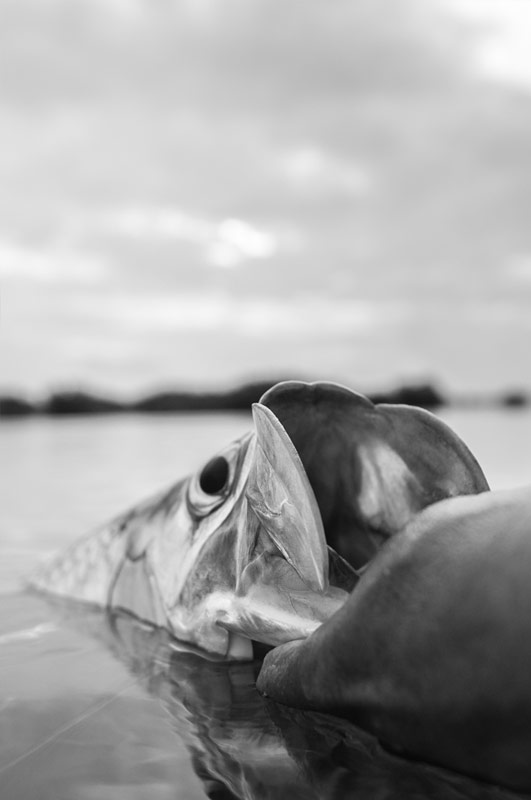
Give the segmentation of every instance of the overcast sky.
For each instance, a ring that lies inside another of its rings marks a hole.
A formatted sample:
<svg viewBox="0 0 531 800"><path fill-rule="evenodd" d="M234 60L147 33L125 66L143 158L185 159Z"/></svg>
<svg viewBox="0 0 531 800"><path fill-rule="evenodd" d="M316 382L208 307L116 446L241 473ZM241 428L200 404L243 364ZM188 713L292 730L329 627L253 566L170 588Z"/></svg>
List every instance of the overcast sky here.
<svg viewBox="0 0 531 800"><path fill-rule="evenodd" d="M531 8L527 0L115 0L4 0L0 14L0 167L1 389L38 393L72 384L126 395L161 386L225 386L256 376L330 378L361 389L381 388L399 380L435 379L451 391L531 386Z"/></svg>

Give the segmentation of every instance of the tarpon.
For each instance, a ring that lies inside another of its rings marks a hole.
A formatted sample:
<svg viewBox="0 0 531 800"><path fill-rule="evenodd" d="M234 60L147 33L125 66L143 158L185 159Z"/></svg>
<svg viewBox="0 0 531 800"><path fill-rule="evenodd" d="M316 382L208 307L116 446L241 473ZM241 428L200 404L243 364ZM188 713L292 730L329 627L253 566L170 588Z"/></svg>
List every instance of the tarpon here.
<svg viewBox="0 0 531 800"><path fill-rule="evenodd" d="M458 436L430 412L405 406L373 405L368 399L337 384L285 382L269 390L253 408L254 430L216 455L195 474L97 529L39 570L31 582L36 589L102 606L125 610L152 624L167 628L175 638L231 660L252 657L252 640L273 646L309 636L344 604L357 579L357 570L365 565L383 542L405 526L422 508L446 497L485 491L489 487L476 460Z"/></svg>

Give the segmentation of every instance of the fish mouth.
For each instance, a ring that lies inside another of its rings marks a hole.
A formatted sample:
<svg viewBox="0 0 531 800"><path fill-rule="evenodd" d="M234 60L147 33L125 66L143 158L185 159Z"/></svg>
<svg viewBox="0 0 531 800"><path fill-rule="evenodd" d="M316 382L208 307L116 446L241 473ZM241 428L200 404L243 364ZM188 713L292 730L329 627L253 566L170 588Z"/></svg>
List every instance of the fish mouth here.
<svg viewBox="0 0 531 800"><path fill-rule="evenodd" d="M252 409L256 431L255 450L246 490L248 508L264 537L254 565L253 580L244 583L248 562L242 557L238 591L248 605L239 609L240 620L235 623L228 613L224 623L231 629L273 644L306 636L343 605L361 573L370 568L375 556L391 537L403 530L424 507L450 496L488 491L488 485L479 465L466 446L442 421L425 411L401 405L374 405L369 399L335 383L288 381L271 388ZM338 563L343 572L344 584L336 582ZM287 619L299 618L299 623L284 623ZM263 632L252 635L253 626Z"/></svg>
<svg viewBox="0 0 531 800"><path fill-rule="evenodd" d="M245 535L240 536L237 552L237 582L235 594L210 598L210 602L218 603L217 624L231 633L230 652L250 653L239 637L272 646L307 637L342 606L357 578L353 570L345 564L342 585L330 585L330 557L319 507L301 460L288 434L274 413L264 405L254 404L253 417L256 433L253 456L245 492ZM333 553L334 564L338 557Z"/></svg>

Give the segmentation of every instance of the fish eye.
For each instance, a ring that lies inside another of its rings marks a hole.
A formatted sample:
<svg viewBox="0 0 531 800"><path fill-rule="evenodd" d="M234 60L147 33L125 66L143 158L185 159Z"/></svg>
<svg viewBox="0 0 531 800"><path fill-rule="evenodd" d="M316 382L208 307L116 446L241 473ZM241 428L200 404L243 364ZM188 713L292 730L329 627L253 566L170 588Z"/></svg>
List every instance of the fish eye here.
<svg viewBox="0 0 531 800"><path fill-rule="evenodd" d="M224 506L226 513L229 513L241 491L244 484L245 473L241 480L243 460L248 452L252 436L248 435L234 442L212 458L190 477L186 491L186 501L189 512L194 519L201 520Z"/></svg>
<svg viewBox="0 0 531 800"><path fill-rule="evenodd" d="M226 485L229 477L229 464L226 458L222 456L216 456L209 461L203 468L199 477L199 485L202 491L209 495L216 495L222 492Z"/></svg>

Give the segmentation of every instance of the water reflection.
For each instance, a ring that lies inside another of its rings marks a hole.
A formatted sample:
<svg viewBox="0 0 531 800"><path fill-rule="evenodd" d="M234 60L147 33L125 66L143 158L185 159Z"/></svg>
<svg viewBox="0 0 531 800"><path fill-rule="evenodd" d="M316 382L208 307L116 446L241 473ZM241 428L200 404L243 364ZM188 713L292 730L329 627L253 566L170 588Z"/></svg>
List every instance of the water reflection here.
<svg viewBox="0 0 531 800"><path fill-rule="evenodd" d="M126 615L112 615L105 619L93 617L90 621L91 632L106 644L149 693L159 698L170 716L172 725L189 750L194 768L209 797L252 800L288 797L292 800L303 798L374 800L391 800L395 798L429 798L433 800L500 800L515 798L515 794L440 769L399 758L385 751L373 737L344 722L325 715L302 712L278 705L261 697L254 687L260 662L236 664L208 660L196 653L177 649L165 632L147 628Z"/></svg>

